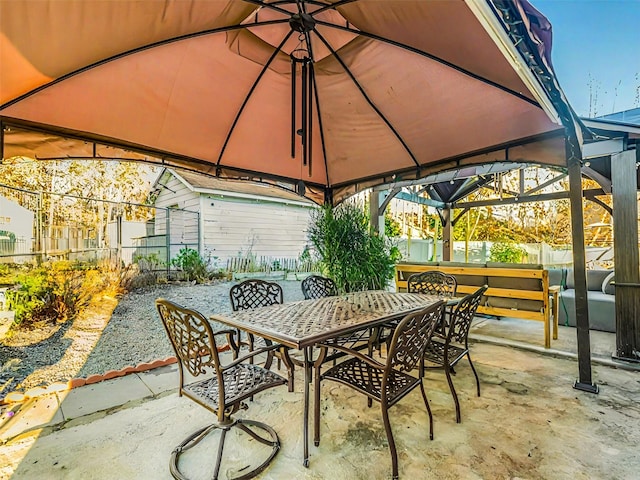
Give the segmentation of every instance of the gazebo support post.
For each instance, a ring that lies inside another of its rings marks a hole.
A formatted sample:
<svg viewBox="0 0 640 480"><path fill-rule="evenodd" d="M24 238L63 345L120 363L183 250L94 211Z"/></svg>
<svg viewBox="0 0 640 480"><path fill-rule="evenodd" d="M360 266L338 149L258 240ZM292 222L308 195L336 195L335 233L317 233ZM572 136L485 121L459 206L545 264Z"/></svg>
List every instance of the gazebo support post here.
<svg viewBox="0 0 640 480"><path fill-rule="evenodd" d="M443 261L453 261L453 208L449 204L444 208L438 209L443 229L442 233L443 243L442 241L443 249Z"/></svg>
<svg viewBox="0 0 640 480"><path fill-rule="evenodd" d="M631 150L612 155L611 160L613 211L615 278L616 351L615 358L627 361L640 362L640 271L639 267L638 234L637 177L636 162L640 162L640 150Z"/></svg>
<svg viewBox="0 0 640 480"><path fill-rule="evenodd" d="M589 319L587 296L585 236L584 232L581 160L572 151L569 138L565 140L570 190L569 195L570 203L572 234L573 266L575 289L576 321L579 373L579 378L574 384L574 388L580 390L592 393L598 393L598 386L592 383Z"/></svg>

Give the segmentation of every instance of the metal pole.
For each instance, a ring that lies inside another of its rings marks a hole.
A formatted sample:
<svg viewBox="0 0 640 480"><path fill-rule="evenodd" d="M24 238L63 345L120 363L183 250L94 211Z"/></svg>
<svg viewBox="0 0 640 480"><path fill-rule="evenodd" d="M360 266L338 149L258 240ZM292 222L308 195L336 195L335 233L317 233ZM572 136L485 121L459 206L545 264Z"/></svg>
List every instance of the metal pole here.
<svg viewBox="0 0 640 480"><path fill-rule="evenodd" d="M170 271L170 261L171 257L170 252L171 243L170 238L171 234L170 229L170 213L171 209L166 207L165 231L165 236L166 258L166 269L167 279L169 279Z"/></svg>
<svg viewBox="0 0 640 480"><path fill-rule="evenodd" d="M116 228L117 230L116 234L117 240L117 258L118 266L122 265L122 213L118 212L116 219Z"/></svg>
<svg viewBox="0 0 640 480"><path fill-rule="evenodd" d="M39 191L37 199L37 218L38 230L37 235L38 241L37 250L39 254L36 258L38 259L38 263L40 264L46 256L46 241L44 237L43 220L43 192Z"/></svg>

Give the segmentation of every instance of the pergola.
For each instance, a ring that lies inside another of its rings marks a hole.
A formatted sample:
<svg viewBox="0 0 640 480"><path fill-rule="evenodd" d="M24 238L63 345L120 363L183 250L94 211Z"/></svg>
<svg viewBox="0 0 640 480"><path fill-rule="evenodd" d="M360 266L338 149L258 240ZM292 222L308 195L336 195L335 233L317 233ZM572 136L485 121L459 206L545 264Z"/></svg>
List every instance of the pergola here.
<svg viewBox="0 0 640 480"><path fill-rule="evenodd" d="M67 159L111 159L141 161L191 170L216 177L260 181L296 192L320 203L338 203L352 194L373 187L402 185L442 172L478 168L486 164L531 162L566 169L570 181L580 375L575 387L596 392L591 378L581 180L589 145L605 145L597 157L610 156L614 201L614 232L616 237L618 357L632 359L640 349L639 290L635 153L636 132L602 134L590 128L574 114L554 75L551 59L551 24L526 0L388 0L228 0L81 2L69 0L18 0L0 3L0 108L2 159L25 155L38 160ZM432 191L446 205L462 190L435 184ZM445 221L451 208L443 208Z"/></svg>

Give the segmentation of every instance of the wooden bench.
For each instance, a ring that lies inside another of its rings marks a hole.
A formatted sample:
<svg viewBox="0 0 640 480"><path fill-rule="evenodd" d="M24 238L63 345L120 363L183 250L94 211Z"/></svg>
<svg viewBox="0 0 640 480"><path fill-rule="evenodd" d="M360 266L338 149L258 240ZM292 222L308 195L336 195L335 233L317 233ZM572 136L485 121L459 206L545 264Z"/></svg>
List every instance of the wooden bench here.
<svg viewBox="0 0 640 480"><path fill-rule="evenodd" d="M455 276L458 281L457 294L461 296L472 293L484 284L489 286L477 311L478 313L500 317L511 317L544 322L544 340L545 348L550 348L552 330L554 340L558 337L559 286L549 287L548 271L539 266L518 267L518 264L502 264L506 267L485 266L483 263L472 266L447 265L445 261L435 264L403 263L396 265L396 275L395 279L397 291L406 291L408 278L411 274L431 270L436 270Z"/></svg>

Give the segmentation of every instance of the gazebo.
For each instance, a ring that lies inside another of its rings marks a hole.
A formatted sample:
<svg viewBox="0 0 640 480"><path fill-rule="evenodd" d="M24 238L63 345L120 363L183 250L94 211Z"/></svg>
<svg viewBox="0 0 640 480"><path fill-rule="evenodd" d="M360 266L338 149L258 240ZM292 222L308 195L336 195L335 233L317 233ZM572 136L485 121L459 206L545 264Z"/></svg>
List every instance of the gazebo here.
<svg viewBox="0 0 640 480"><path fill-rule="evenodd" d="M444 171L466 171L493 163L535 163L565 168L570 180L580 377L575 386L586 391L598 391L591 378L581 182L586 158L603 159L603 172L610 168L614 203L614 233L616 237L618 357L635 361L640 350L640 281L637 236L637 130L595 128L576 116L557 82L551 62L551 24L526 0L389 1L343 0L231 0L79 2L64 0L0 2L0 111L2 159L25 155L42 161L54 159L113 159L156 163L218 177L260 181L296 192L318 203L338 203L355 192L382 185L392 188ZM461 190L437 184L432 187L446 205Z"/></svg>

